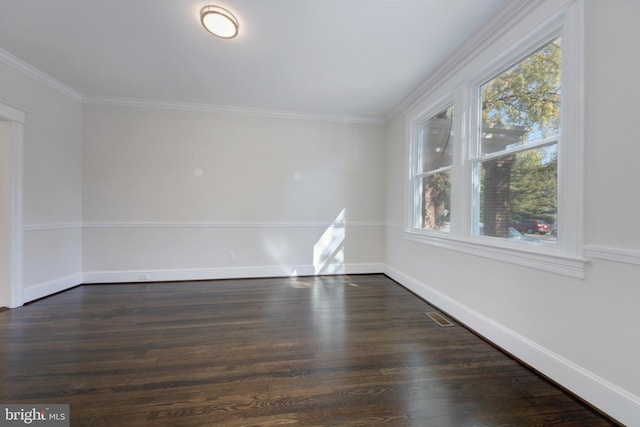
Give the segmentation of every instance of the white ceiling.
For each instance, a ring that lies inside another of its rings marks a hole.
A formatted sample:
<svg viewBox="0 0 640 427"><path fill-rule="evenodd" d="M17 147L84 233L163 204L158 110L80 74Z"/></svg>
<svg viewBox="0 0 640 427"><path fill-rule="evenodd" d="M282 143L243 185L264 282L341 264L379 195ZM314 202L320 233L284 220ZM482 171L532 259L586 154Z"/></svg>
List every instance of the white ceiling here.
<svg viewBox="0 0 640 427"><path fill-rule="evenodd" d="M213 106L369 119L382 119L428 77L430 73L480 28L507 0L108 0L0 0L0 48L78 92L86 99L128 99L209 105ZM208 4L223 6L233 12L240 21L240 34L234 40L214 38L199 25L199 9Z"/></svg>

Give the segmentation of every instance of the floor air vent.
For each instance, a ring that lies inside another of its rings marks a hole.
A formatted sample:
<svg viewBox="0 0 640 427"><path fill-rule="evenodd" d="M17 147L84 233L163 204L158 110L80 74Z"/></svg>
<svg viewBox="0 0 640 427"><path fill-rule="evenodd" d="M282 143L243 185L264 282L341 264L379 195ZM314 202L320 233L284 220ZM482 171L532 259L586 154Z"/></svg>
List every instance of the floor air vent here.
<svg viewBox="0 0 640 427"><path fill-rule="evenodd" d="M437 324L442 327L450 327L455 326L454 324L439 313L437 312L426 312L425 315L431 319Z"/></svg>

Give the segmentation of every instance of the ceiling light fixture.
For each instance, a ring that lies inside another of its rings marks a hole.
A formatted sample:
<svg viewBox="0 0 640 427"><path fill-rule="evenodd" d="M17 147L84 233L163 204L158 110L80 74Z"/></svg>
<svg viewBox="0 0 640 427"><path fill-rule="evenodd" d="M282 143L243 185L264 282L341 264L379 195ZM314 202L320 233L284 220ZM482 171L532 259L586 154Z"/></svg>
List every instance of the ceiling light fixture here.
<svg viewBox="0 0 640 427"><path fill-rule="evenodd" d="M216 6L205 6L200 12L201 21L204 28L214 36L225 39L230 39L235 37L238 33L239 25L238 21L233 14L224 8Z"/></svg>

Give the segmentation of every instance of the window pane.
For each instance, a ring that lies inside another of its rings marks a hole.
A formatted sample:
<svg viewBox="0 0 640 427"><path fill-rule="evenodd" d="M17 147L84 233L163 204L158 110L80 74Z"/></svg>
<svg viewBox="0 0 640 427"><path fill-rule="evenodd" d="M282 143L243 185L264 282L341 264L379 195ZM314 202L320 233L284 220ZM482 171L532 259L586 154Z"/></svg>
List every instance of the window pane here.
<svg viewBox="0 0 640 427"><path fill-rule="evenodd" d="M450 211L450 171L444 171L427 176L422 178L421 193L421 214L419 219L421 228L429 230L449 231Z"/></svg>
<svg viewBox="0 0 640 427"><path fill-rule="evenodd" d="M418 159L419 157L418 173L424 173L452 165L452 138L453 106L450 106L421 124L419 128Z"/></svg>
<svg viewBox="0 0 640 427"><path fill-rule="evenodd" d="M561 56L560 37L544 46L529 56L485 84L481 88L482 133L481 154L493 153L519 145L553 136L558 134L560 125L561 73Z"/></svg>
<svg viewBox="0 0 640 427"><path fill-rule="evenodd" d="M557 211L557 143L545 147L524 151L481 162L480 175L480 233L485 235L540 243L541 239L547 243L555 243L555 234L554 227Z"/></svg>

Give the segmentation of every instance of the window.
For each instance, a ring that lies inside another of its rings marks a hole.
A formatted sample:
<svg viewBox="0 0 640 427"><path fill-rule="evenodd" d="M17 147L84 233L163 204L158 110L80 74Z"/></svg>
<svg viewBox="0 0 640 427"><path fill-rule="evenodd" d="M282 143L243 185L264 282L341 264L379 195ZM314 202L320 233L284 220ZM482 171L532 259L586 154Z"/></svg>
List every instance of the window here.
<svg viewBox="0 0 640 427"><path fill-rule="evenodd" d="M413 175L413 184L416 200L416 213L414 217L414 227L429 230L449 231L448 227L451 210L450 196L453 134L453 106L451 105L418 125L418 141L416 145L417 153L415 154L416 162Z"/></svg>
<svg viewBox="0 0 640 427"><path fill-rule="evenodd" d="M583 278L584 264L582 257L582 145L584 108L581 104L583 82L584 8L582 2L546 2L541 8L551 9L545 19L524 13L510 29L508 39L496 38L482 46L481 52L454 70L444 70L407 114L407 123L409 135L407 237L420 242L522 265Z"/></svg>
<svg viewBox="0 0 640 427"><path fill-rule="evenodd" d="M515 239L520 242L533 243L555 244L557 233L551 232L556 223L557 201L558 142L559 138L561 102L561 51L560 38L556 38L533 53L480 86L479 91L479 142L471 154L471 161L475 181L479 182L474 196L478 201L474 212L475 230L482 235L512 239L521 235L512 229L519 221L537 220L549 223L550 227L533 229L529 227L520 230L530 234L527 239Z"/></svg>

